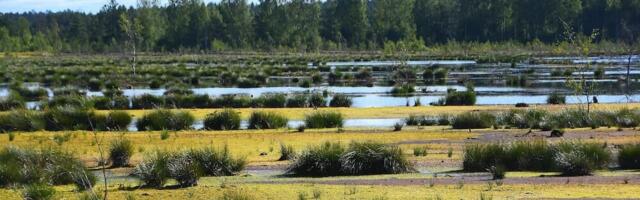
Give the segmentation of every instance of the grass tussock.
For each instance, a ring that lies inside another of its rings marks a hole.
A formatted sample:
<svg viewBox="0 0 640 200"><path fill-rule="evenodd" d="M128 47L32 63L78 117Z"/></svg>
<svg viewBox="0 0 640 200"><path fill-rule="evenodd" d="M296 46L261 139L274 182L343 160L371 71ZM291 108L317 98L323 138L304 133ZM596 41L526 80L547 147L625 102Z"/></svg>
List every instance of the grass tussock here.
<svg viewBox="0 0 640 200"><path fill-rule="evenodd" d="M205 118L203 123L206 130L236 130L240 129L240 125L241 119L239 113L233 110L229 109L225 109L225 110L208 114Z"/></svg>
<svg viewBox="0 0 640 200"><path fill-rule="evenodd" d="M131 157L134 153L134 148L132 143L130 140L124 139L119 139L115 140L110 144L109 151L109 160L111 164L112 167L124 167L129 166L129 162Z"/></svg>
<svg viewBox="0 0 640 200"><path fill-rule="evenodd" d="M339 128L343 126L344 120L344 119L341 113L337 112L321 111L306 115L304 121L305 122L305 126L308 128Z"/></svg>
<svg viewBox="0 0 640 200"><path fill-rule="evenodd" d="M188 112L182 111L175 112L168 110L156 110L147 114L142 117L137 121L136 126L139 131L154 130L185 130L190 129L195 120L194 116Z"/></svg>
<svg viewBox="0 0 640 200"><path fill-rule="evenodd" d="M258 111L252 113L248 121L248 129L275 129L282 128L286 127L288 123L288 119L282 115L272 112L266 112Z"/></svg>
<svg viewBox="0 0 640 200"><path fill-rule="evenodd" d="M467 113L463 113L458 115L454 117L452 121L452 125L453 129L480 129L489 128L496 124L496 118L493 114L486 112L469 112Z"/></svg>
<svg viewBox="0 0 640 200"><path fill-rule="evenodd" d="M618 165L623 169L640 169L640 144L627 144L622 146L621 147L618 156Z"/></svg>
<svg viewBox="0 0 640 200"><path fill-rule="evenodd" d="M299 176L325 176L348 175L388 174L406 173L413 171L413 166L404 156L400 148L379 143L369 142L352 142L347 149L340 144L327 142L321 145L309 148L296 158L287 170L287 174Z"/></svg>

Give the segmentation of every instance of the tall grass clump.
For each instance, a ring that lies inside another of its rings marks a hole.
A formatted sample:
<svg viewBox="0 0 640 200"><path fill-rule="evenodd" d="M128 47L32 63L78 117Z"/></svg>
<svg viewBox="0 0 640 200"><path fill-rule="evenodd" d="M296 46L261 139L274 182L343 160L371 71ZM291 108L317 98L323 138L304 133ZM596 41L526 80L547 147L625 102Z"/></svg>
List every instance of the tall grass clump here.
<svg viewBox="0 0 640 200"><path fill-rule="evenodd" d="M405 173L414 171L413 166L404 156L401 149L396 146L390 146L385 144L373 142L352 142L349 147L340 159L341 165L341 169L344 174L355 175L382 174L392 174Z"/></svg>
<svg viewBox="0 0 640 200"><path fill-rule="evenodd" d="M112 167L125 167L129 166L130 162L129 164L130 159L134 153L134 149L133 145L131 141L123 138L115 140L110 144L109 151L109 163L110 161Z"/></svg>
<svg viewBox="0 0 640 200"><path fill-rule="evenodd" d="M108 113L105 124L107 130L118 131L122 131L127 130L129 125L132 121L132 117L126 112L122 111L112 111Z"/></svg>
<svg viewBox="0 0 640 200"><path fill-rule="evenodd" d="M169 178L169 173L167 169L167 165L169 160L171 156L168 152L156 151L149 155L145 156L143 161L135 167L133 174L136 177L141 181L144 187L149 187L158 188L163 187Z"/></svg>
<svg viewBox="0 0 640 200"><path fill-rule="evenodd" d="M27 186L23 189L22 194L23 199L28 200L50 200L54 199L56 194L56 190L48 184L36 183L37 184L32 184Z"/></svg>
<svg viewBox="0 0 640 200"><path fill-rule="evenodd" d="M266 112L258 111L252 113L248 121L248 129L274 129L286 127L288 123L288 119L285 117L279 114L271 112Z"/></svg>
<svg viewBox="0 0 640 200"><path fill-rule="evenodd" d="M555 93L550 94L547 99L547 104L565 104L566 102L566 96L553 92Z"/></svg>
<svg viewBox="0 0 640 200"><path fill-rule="evenodd" d="M309 97L309 101L308 102L310 107L326 107L327 105L326 99L325 98L322 94L316 93L314 93Z"/></svg>
<svg viewBox="0 0 640 200"><path fill-rule="evenodd" d="M351 98L343 94L335 94L329 103L329 106L332 107L351 107L351 106L353 102Z"/></svg>
<svg viewBox="0 0 640 200"><path fill-rule="evenodd" d="M304 94L298 94L300 95L295 95L287 99L286 106L286 107L291 108L302 108L307 107L308 103L308 96Z"/></svg>
<svg viewBox="0 0 640 200"><path fill-rule="evenodd" d="M476 101L476 93L473 91L449 91L446 96L442 99L439 100L438 105L452 106L459 105L475 105Z"/></svg>
<svg viewBox="0 0 640 200"><path fill-rule="evenodd" d="M236 174L244 169L246 165L246 161L245 158L232 156L227 147L226 145L223 149L206 148L194 150L189 151L189 155L194 158L198 165L199 169L203 176L231 176Z"/></svg>
<svg viewBox="0 0 640 200"><path fill-rule="evenodd" d="M196 186L201 174L198 164L192 155L187 152L180 152L175 154L167 161L167 170L169 177L173 179L177 182L179 187L187 187Z"/></svg>
<svg viewBox="0 0 640 200"><path fill-rule="evenodd" d="M406 173L414 171L413 166L404 156L400 148L379 143L371 142L353 142L346 149L338 143L333 143L327 142L318 146L311 147L300 154L287 169L287 174L299 176L325 176L348 175L388 174Z"/></svg>
<svg viewBox="0 0 640 200"><path fill-rule="evenodd" d="M285 107L287 101L286 96L285 94L267 94L263 95L258 98L254 99L254 105L253 107L276 108L281 108Z"/></svg>
<svg viewBox="0 0 640 200"><path fill-rule="evenodd" d="M618 165L623 169L640 169L640 144L624 144L626 145L622 145L619 151L618 158Z"/></svg>
<svg viewBox="0 0 640 200"><path fill-rule="evenodd" d="M542 140L534 141L521 141L508 144L499 143L481 144L470 144L465 146L463 160L463 170L475 172L486 171L491 171L491 167L503 167L507 170L516 171L558 171L567 176L589 175L594 169L601 169L607 166L611 158L611 154L606 148L599 144L594 143L564 142L557 144L551 144Z"/></svg>
<svg viewBox="0 0 640 200"><path fill-rule="evenodd" d="M539 129L544 124L543 122L548 115L548 112L544 110L532 109L525 110L512 110L502 113L498 118L498 124L505 125L510 127L514 127L522 129L527 128L535 129Z"/></svg>
<svg viewBox="0 0 640 200"><path fill-rule="evenodd" d="M164 106L164 99L160 97L154 96L150 94L144 94L140 96L133 97L131 101L131 105L132 109L150 109L159 108Z"/></svg>
<svg viewBox="0 0 640 200"><path fill-rule="evenodd" d="M239 113L230 109L226 109L222 111L217 111L213 113L208 114L205 118L203 123L206 130L238 130L240 127L241 118Z"/></svg>
<svg viewBox="0 0 640 200"><path fill-rule="evenodd" d="M561 173L566 176L575 176L590 175L593 170L605 168L611 159L611 153L603 145L595 143L563 142L557 145L557 151L555 157L556 165Z"/></svg>
<svg viewBox="0 0 640 200"><path fill-rule="evenodd" d="M340 159L345 150L345 148L339 143L324 142L323 144L309 148L301 153L287 169L287 174L299 176L333 176L341 174L341 164Z"/></svg>
<svg viewBox="0 0 640 200"><path fill-rule="evenodd" d="M296 154L294 149L293 146L284 144L285 143L281 143L280 146L280 151L281 155L278 161L291 160L295 158Z"/></svg>
<svg viewBox="0 0 640 200"><path fill-rule="evenodd" d="M36 111L28 110L13 110L9 112L0 113L0 131L4 132L17 131L32 131L43 130L45 127L45 121L41 113Z"/></svg>
<svg viewBox="0 0 640 200"><path fill-rule="evenodd" d="M304 123L305 121L305 126L308 128L339 128L343 126L344 120L342 114L338 112L320 111L305 116Z"/></svg>
<svg viewBox="0 0 640 200"><path fill-rule="evenodd" d="M463 113L458 115L454 117L452 121L452 125L453 129L478 129L489 128L496 124L496 118L493 114L486 112L469 112Z"/></svg>
<svg viewBox="0 0 640 200"><path fill-rule="evenodd" d="M45 109L43 113L42 113L45 124L45 129L51 131L74 130L103 130L105 127L106 116L96 113L92 110L88 110L84 108L72 106L62 106L60 107L56 107Z"/></svg>
<svg viewBox="0 0 640 200"><path fill-rule="evenodd" d="M2 98L0 98L0 111L7 111L15 109L21 109L26 108L26 102L20 96L11 94L9 96Z"/></svg>
<svg viewBox="0 0 640 200"><path fill-rule="evenodd" d="M81 161L69 153L64 152L52 149L40 149L36 150L12 147L7 147L0 151L0 186L9 186L35 184L47 184L58 185L75 184L78 189L82 190L89 189L95 184L96 178L84 165Z"/></svg>
<svg viewBox="0 0 640 200"><path fill-rule="evenodd" d="M147 114L142 117L137 121L136 126L139 131L154 130L183 130L190 129L195 120L194 116L189 113L184 111L175 112L168 110L162 110L155 110Z"/></svg>

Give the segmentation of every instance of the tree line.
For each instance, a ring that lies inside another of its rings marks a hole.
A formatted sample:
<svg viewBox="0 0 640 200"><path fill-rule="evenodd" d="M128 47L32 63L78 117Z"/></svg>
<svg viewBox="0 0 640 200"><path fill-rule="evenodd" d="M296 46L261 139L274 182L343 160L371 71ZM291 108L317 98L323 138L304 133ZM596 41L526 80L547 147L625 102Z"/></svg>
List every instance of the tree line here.
<svg viewBox="0 0 640 200"><path fill-rule="evenodd" d="M362 50L381 49L387 44L402 42L413 48L420 48L426 45L453 42L495 42L512 41L525 43L534 41L548 43L560 41L567 26L587 36L596 29L599 33L598 40L632 43L637 41L640 30L640 0L322 0L261 0L257 3L249 3L245 0L222 0L217 3L205 3L201 0L170 0L164 3L157 0L138 0L136 7L127 7L112 0L96 13L89 13L73 11L49 12L0 13L0 51L105 52L116 52L136 47L140 51L172 51L274 50L285 49L303 51L328 50Z"/></svg>

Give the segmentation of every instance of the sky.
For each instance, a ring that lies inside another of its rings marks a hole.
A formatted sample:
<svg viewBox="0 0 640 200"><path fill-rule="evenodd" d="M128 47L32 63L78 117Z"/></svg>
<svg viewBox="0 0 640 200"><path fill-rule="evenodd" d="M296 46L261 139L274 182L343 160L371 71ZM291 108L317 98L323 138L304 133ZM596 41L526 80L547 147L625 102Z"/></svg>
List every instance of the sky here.
<svg viewBox="0 0 640 200"><path fill-rule="evenodd" d="M0 0L0 13L15 12L21 12L36 11L40 12L51 11L55 12L69 9L75 11L80 11L94 13L98 12L102 7L103 5L107 4L110 0ZM138 0L119 0L116 2L129 6L135 6L137 1ZM204 0L204 2L217 2L220 0ZM247 2L257 2L257 0L250 0ZM161 0L161 2L166 2L166 0Z"/></svg>

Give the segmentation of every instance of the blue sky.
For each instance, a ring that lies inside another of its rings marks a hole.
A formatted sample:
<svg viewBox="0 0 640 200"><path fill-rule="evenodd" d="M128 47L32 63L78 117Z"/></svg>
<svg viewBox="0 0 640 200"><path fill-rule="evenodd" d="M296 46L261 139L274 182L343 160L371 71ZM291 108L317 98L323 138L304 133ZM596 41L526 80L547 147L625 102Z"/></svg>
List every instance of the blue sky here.
<svg viewBox="0 0 640 200"><path fill-rule="evenodd" d="M70 9L70 10L79 11L90 12L94 13L100 10L102 6L109 2L109 0L0 0L0 12L4 13L9 12L45 11L60 11ZM137 0L118 0L118 3L123 4L128 6L132 6L136 5ZM216 2L220 0L203 0L206 2ZM250 0L247 2L257 2L257 0ZM161 0L161 2L166 2L166 0Z"/></svg>

